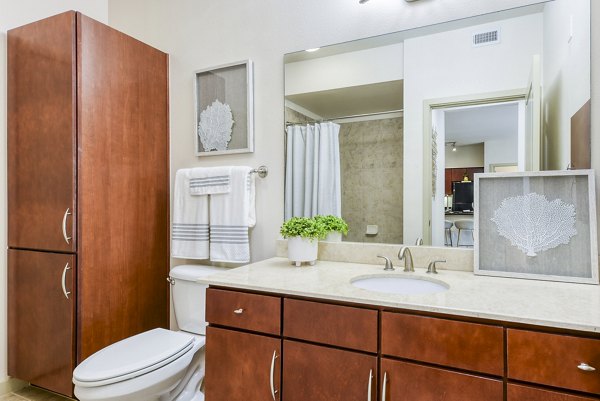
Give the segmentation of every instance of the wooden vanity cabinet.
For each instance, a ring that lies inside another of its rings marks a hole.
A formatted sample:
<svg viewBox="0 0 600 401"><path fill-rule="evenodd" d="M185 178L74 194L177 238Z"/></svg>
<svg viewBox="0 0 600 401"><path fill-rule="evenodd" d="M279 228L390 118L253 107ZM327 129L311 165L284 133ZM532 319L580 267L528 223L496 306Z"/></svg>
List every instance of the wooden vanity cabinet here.
<svg viewBox="0 0 600 401"><path fill-rule="evenodd" d="M600 339L513 328L510 324L495 323L484 320L433 316L359 305L337 304L324 300L254 294L241 291L209 288L207 292L207 319L210 324L207 334L207 350L206 401L230 400L323 401L361 401L366 400L399 401L586 401L599 400L600 375L597 370L586 371L576 367L583 362L597 368L600 364Z"/></svg>
<svg viewBox="0 0 600 401"><path fill-rule="evenodd" d="M169 142L168 117L168 55L77 12L70 11L7 31L8 248L8 316L8 375L72 397L72 371L77 364L101 348L122 339L156 327L168 327L169 309L167 278L169 267ZM65 269L65 259L71 259L70 269ZM65 298L63 287L70 291L69 299Z"/></svg>

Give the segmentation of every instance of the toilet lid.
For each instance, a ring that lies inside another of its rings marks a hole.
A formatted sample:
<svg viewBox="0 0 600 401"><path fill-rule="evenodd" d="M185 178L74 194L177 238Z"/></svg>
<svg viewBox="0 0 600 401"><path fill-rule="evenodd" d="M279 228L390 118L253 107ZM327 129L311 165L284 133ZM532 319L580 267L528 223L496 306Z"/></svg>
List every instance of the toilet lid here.
<svg viewBox="0 0 600 401"><path fill-rule="evenodd" d="M73 373L73 380L75 384L79 383L89 385L101 382L102 385L113 383L131 378L159 368L178 358L192 348L194 340L193 335L157 328L128 338L113 344L93 354L76 367Z"/></svg>

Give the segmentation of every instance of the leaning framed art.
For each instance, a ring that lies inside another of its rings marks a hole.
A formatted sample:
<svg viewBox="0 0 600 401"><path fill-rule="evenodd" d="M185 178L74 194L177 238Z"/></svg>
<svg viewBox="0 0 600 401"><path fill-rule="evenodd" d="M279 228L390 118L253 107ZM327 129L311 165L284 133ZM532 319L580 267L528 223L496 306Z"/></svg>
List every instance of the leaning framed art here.
<svg viewBox="0 0 600 401"><path fill-rule="evenodd" d="M599 284L596 209L594 174L592 170L567 170L562 171L527 172L523 173L489 173L476 175L474 192L475 208L475 274L595 284Z"/></svg>

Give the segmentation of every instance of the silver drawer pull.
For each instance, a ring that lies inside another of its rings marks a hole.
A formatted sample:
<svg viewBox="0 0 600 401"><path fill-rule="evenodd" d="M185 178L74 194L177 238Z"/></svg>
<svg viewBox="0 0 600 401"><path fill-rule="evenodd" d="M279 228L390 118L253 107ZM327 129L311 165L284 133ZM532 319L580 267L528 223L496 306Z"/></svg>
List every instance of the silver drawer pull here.
<svg viewBox="0 0 600 401"><path fill-rule="evenodd" d="M370 369L369 376L367 391L368 391L367 397L367 401L371 401L372 391L373 369Z"/></svg>
<svg viewBox="0 0 600 401"><path fill-rule="evenodd" d="M233 312L236 314L242 314L244 310L243 308L238 308L240 309L235 309Z"/></svg>
<svg viewBox="0 0 600 401"><path fill-rule="evenodd" d="M70 244L70 240L73 238L67 235L67 218L70 214L71 216L70 209L68 207L63 217L62 224L62 228L63 236L67 244Z"/></svg>
<svg viewBox="0 0 600 401"><path fill-rule="evenodd" d="M274 378L275 362L278 356L277 355L277 351L275 350L273 354L272 359L270 370L270 385L271 393L273 400L274 401L276 401L276 395L278 391L275 388Z"/></svg>
<svg viewBox="0 0 600 401"><path fill-rule="evenodd" d="M576 367L579 369L586 372L593 372L597 369L587 364L582 362Z"/></svg>
<svg viewBox="0 0 600 401"><path fill-rule="evenodd" d="M387 378L387 372L384 372L384 376L383 380L382 389L381 401L385 401L386 399Z"/></svg>

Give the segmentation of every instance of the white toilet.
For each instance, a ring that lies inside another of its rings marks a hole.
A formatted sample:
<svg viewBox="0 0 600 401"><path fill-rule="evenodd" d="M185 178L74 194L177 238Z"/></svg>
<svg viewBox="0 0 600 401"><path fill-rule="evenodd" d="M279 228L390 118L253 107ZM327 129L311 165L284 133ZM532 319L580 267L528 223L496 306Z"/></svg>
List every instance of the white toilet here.
<svg viewBox="0 0 600 401"><path fill-rule="evenodd" d="M171 292L177 323L181 330L177 332L158 328L133 336L113 344L95 353L78 365L73 373L74 394L81 401L203 401L204 396L200 389L204 375L204 351L206 327L205 316L206 286L195 283L196 279L223 270L219 268L195 265L182 265L174 268L169 272L172 280Z"/></svg>

